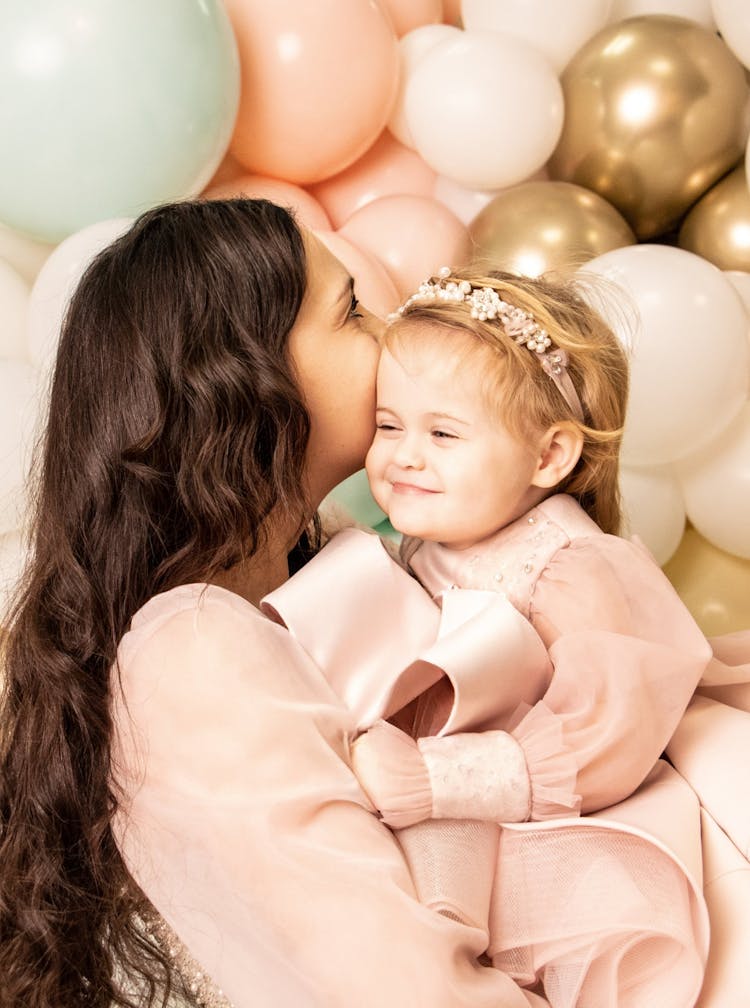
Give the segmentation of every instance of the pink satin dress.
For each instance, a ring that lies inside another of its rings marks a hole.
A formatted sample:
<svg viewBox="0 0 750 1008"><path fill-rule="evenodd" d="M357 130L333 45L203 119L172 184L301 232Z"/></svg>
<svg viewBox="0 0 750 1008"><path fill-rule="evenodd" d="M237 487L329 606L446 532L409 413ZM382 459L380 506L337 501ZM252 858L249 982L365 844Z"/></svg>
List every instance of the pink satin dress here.
<svg viewBox="0 0 750 1008"><path fill-rule="evenodd" d="M736 899L724 872L732 872L743 891L748 882L748 817L742 797L750 761L750 717L742 705L750 675L750 633L725 639L711 648L650 556L638 545L601 533L572 499L553 497L478 550L447 551L435 544L421 544L409 562L438 604L430 610L372 536L351 530L338 535L307 568L266 600L264 609L287 626L321 667L354 714L360 731L386 718L431 737L430 746L466 737L460 772L445 763L444 788L454 789L465 817L482 816L482 774L497 775L499 769L472 762L471 733L505 729L524 753L531 789L531 822L503 824L430 819L430 781L395 729L389 771L393 779L390 805L416 824L397 831L420 897L429 907L485 931L487 955L498 969L546 997L555 1008L658 1008L742 1003L750 988L739 958L748 936L749 906ZM344 640L323 614L333 609L350 629ZM692 697L699 683L715 695ZM669 743L669 762L659 758ZM736 726L728 745L727 725Z"/></svg>

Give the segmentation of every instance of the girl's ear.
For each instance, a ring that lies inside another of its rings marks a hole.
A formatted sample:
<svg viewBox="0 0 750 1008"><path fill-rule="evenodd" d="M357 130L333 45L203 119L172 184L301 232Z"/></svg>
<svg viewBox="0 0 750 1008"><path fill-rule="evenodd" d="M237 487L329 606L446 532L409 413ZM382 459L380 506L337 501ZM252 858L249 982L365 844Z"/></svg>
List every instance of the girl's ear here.
<svg viewBox="0 0 750 1008"><path fill-rule="evenodd" d="M561 424L549 428L539 443L539 453L535 475L531 485L547 489L555 487L573 470L581 455L583 444L583 435L579 429L571 425Z"/></svg>

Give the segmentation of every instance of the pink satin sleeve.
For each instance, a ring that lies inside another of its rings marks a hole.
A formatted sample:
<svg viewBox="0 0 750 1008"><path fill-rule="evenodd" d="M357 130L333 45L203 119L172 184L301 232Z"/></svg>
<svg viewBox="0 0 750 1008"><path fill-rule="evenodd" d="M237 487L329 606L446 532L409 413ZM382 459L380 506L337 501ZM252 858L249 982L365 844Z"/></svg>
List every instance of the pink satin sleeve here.
<svg viewBox="0 0 750 1008"><path fill-rule="evenodd" d="M577 540L556 553L538 581L531 603L530 619L548 649L553 668L552 678L540 704L560 722L562 752L573 755L577 765L576 792L581 795L584 814L623 800L641 784L665 748L712 656L706 639L659 568L641 546L609 535ZM544 720L533 706L527 715Z"/></svg>
<svg viewBox="0 0 750 1008"><path fill-rule="evenodd" d="M390 832L374 816L348 764L348 739L355 723L311 659L283 628L272 623L244 601L222 589L187 586L154 598L140 613L119 649L120 691L114 678L116 739L113 769L124 798L117 824L117 839L129 868L161 914L236 1007L291 1005L329 1007L374 1004L522 1008L533 1001L502 972L476 964L487 943L487 932L438 915L418 903L402 853Z"/></svg>

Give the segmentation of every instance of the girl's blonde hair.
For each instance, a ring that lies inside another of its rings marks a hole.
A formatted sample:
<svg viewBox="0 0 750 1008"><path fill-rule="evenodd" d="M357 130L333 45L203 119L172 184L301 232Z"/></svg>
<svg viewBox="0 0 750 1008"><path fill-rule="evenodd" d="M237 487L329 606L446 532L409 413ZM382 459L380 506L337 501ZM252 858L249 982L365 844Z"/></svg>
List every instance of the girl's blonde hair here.
<svg viewBox="0 0 750 1008"><path fill-rule="evenodd" d="M584 409L582 423L542 366L537 354L508 335L499 319L482 320L472 317L469 304L458 301L411 299L389 323L384 343L393 352L416 340L436 342L460 359L478 362L479 390L489 407L523 443L561 421L574 427L583 435L583 449L577 465L553 491L571 494L604 532L618 534L621 522L618 465L628 394L629 370L625 350L606 320L582 297L582 291L598 280L561 279L544 276L533 279L495 271L485 276L469 270L455 270L446 281L433 278L433 283L467 280L473 288L492 288L502 300L528 313L548 333L554 347L567 352L567 371ZM455 335L469 336L468 347L464 339L456 347ZM604 289L604 281L594 287L596 293Z"/></svg>

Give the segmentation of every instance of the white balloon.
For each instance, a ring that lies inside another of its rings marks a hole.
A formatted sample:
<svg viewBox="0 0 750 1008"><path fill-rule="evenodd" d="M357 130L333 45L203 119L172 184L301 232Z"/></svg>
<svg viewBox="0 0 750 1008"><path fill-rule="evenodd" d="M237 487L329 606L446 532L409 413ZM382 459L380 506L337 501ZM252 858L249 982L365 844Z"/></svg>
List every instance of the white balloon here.
<svg viewBox="0 0 750 1008"><path fill-rule="evenodd" d="M678 477L682 485L687 515L699 533L719 549L744 558L750 558L750 401L730 426L704 450L681 463L678 468ZM750 599L747 608L750 614Z"/></svg>
<svg viewBox="0 0 750 1008"><path fill-rule="evenodd" d="M750 4L745 0L711 0L711 5L716 25L723 40L745 67L750 68Z"/></svg>
<svg viewBox="0 0 750 1008"><path fill-rule="evenodd" d="M437 175L433 189L434 198L450 210L466 225L470 224L480 211L498 194L499 190L483 190L466 188L448 177Z"/></svg>
<svg viewBox="0 0 750 1008"><path fill-rule="evenodd" d="M568 0L563 14L558 5L547 0L462 0L462 21L467 30L506 32L524 40L545 54L557 73L561 72L574 54L595 34L606 25L612 0Z"/></svg>
<svg viewBox="0 0 750 1008"><path fill-rule="evenodd" d="M38 376L32 365L21 361L5 360L0 362L0 534L18 530L24 525L26 510L26 481L30 466L32 449L40 430L41 415Z"/></svg>
<svg viewBox="0 0 750 1008"><path fill-rule="evenodd" d="M129 218L115 218L90 225L71 235L60 243L50 255L40 270L32 288L29 301L28 332L29 355L32 361L44 372L49 369L55 357L62 321L70 299L83 273L96 254L118 237L133 223Z"/></svg>
<svg viewBox="0 0 750 1008"><path fill-rule="evenodd" d="M715 31L716 27L711 4L711 0L613 0L608 23L617 23L628 18L637 16L660 15L668 15L680 17L693 21L711 31Z"/></svg>
<svg viewBox="0 0 750 1008"><path fill-rule="evenodd" d="M407 121L404 106L404 97L406 84L419 60L439 42L460 35L460 29L446 24L433 24L416 28L401 37L399 42L400 69L398 90L387 126L396 138L407 147L414 149L414 145Z"/></svg>
<svg viewBox="0 0 750 1008"><path fill-rule="evenodd" d="M748 326L747 330L748 340L750 340L750 273L742 271L728 270L723 272L730 281L742 300L748 320Z"/></svg>
<svg viewBox="0 0 750 1008"><path fill-rule="evenodd" d="M14 532L0 535L0 629L4 626L19 578L23 571L27 556L27 550L20 533Z"/></svg>
<svg viewBox="0 0 750 1008"><path fill-rule="evenodd" d="M629 536L637 535L649 549L660 566L665 564L675 553L683 537L686 521L686 515L681 489L676 477L666 470L621 467L619 480L623 517L622 535Z"/></svg>
<svg viewBox="0 0 750 1008"><path fill-rule="evenodd" d="M0 258L0 358L11 358L24 359L27 355L26 329L30 289L28 283L10 264Z"/></svg>
<svg viewBox="0 0 750 1008"><path fill-rule="evenodd" d="M582 272L603 275L623 291L623 308L604 303L598 306L624 341L632 334L631 383L622 454L623 464L631 466L656 466L685 457L712 441L727 427L746 402L750 380L750 347L746 336L747 321L741 301L732 284L717 267L691 252L668 246L643 244L612 250L588 262ZM636 307L636 332L628 334Z"/></svg>
<svg viewBox="0 0 750 1008"><path fill-rule="evenodd" d="M55 245L41 242L13 230L0 222L0 257L8 263L31 285L34 281L41 267L53 250Z"/></svg>
<svg viewBox="0 0 750 1008"><path fill-rule="evenodd" d="M470 189L502 189L525 179L544 165L557 144L563 123L563 96L561 86L547 58L522 40L499 32L466 31L436 44L418 62L406 84L405 101L406 119L417 151L435 171Z"/></svg>

